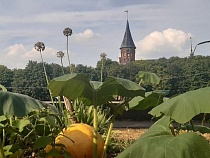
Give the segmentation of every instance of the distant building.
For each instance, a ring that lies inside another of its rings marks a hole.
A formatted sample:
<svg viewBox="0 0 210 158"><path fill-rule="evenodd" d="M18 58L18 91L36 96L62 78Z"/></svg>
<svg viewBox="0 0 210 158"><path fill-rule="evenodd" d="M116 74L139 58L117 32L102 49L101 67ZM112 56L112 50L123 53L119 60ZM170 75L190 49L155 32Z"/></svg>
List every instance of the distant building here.
<svg viewBox="0 0 210 158"><path fill-rule="evenodd" d="M129 26L129 23L127 19L127 21L126 28L123 40L120 48L121 52L121 56L119 58L119 63L121 64L125 64L130 62L131 61L135 61L135 51L136 47L133 41Z"/></svg>

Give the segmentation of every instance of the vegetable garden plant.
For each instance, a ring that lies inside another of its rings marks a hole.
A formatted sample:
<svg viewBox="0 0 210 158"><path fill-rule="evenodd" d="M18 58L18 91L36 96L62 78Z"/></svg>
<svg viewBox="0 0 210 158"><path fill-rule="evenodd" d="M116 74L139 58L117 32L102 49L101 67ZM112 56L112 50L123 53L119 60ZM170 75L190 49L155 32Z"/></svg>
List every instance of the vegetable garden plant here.
<svg viewBox="0 0 210 158"><path fill-rule="evenodd" d="M135 158L139 157L146 158L154 157L159 158L195 158L199 157L206 158L210 158L210 146L206 139L195 132L198 131L201 133L209 133L210 129L204 125L205 118L206 114L210 112L209 106L210 100L210 88L208 87L189 92L167 100L163 102L163 91L154 91L146 94L144 88L137 84L128 80L112 77L107 78L104 82L91 81L83 74L69 74L58 77L50 81L48 87L54 97L63 96L67 97L69 99L82 101L85 105L93 108L93 115L94 121L93 125L94 129L94 134L93 141L94 147L92 152L94 158L98 157L97 143L98 121L98 107L105 103L109 103L113 111L108 132L105 143L102 157L105 158L107 147L109 143L111 133L116 116L124 110L126 105L132 109L137 110L141 110L153 106L157 106L150 111L150 114L160 119L149 128L147 132L138 139L132 145L117 156L119 158ZM47 108L29 112L17 117L13 112L10 116L3 112L5 111L4 105L8 104L8 97L5 97L5 92L0 92L0 96L4 101L1 102L0 130L1 130L0 156L3 158L7 155L13 155L14 153L21 157L24 151L29 151L26 147L29 142L33 142L31 152L38 152L38 156L46 156L46 154L43 150L47 144L51 144L65 148L65 145L59 144L55 144L55 138L65 126L61 123L64 119L61 113L54 109ZM192 118L200 113L204 113L204 117L201 125L194 125ZM124 99L117 105L112 104L116 97L121 95ZM59 151L52 150L48 155L55 156L59 154ZM12 104L20 104L19 99L15 99L12 97L9 99L13 100ZM34 103L21 102L22 105L32 106ZM70 157L68 153L62 150L63 157ZM184 129L192 132L184 133L180 132ZM10 145L4 146L9 141ZM14 141L12 146L10 141ZM141 76L140 82L143 81ZM173 126L175 122L177 126ZM9 95L14 96L14 94L10 94ZM21 95L20 98L25 97ZM26 98L26 100L30 99L32 98ZM25 133L30 133L26 135Z"/></svg>
<svg viewBox="0 0 210 158"><path fill-rule="evenodd" d="M110 105L113 107L114 111L111 121L104 147L103 157L105 158L107 148L115 119L118 113L124 109L124 105L127 104L130 99L136 96L144 96L145 90L137 84L128 80L122 79L120 78L110 77L103 82L90 81L85 74L68 74L51 80L48 87L51 91L53 96L64 96L73 100L76 99L82 100L87 106L93 106L94 112L94 122L93 126L94 128L94 135L93 142L94 146L93 150L94 158L98 157L97 148L97 134L98 128L97 111L97 107L110 101L114 101L116 96L122 96L127 98L123 102L118 105Z"/></svg>
<svg viewBox="0 0 210 158"><path fill-rule="evenodd" d="M149 113L155 117L161 118L157 122L152 125L147 132L138 139L137 139L135 143L118 155L117 158L146 158L150 157L163 158L200 158L198 157L206 158L210 158L210 147L209 143L200 133L210 133L210 128L204 125L206 114L210 112L210 87L207 87L196 90L187 92L173 98L169 99L158 106L152 109ZM201 113L204 113L204 117L202 121L201 125L194 125L192 118ZM176 126L173 124L176 123ZM185 130L185 132L182 131Z"/></svg>
<svg viewBox="0 0 210 158"><path fill-rule="evenodd" d="M114 121L117 114L124 109L124 105L127 104L130 98L137 96L144 96L145 90L137 84L128 80L118 78L114 78L110 77L104 83L100 82L89 81L89 79L83 74L69 74L53 79L49 84L49 89L54 97L60 96L64 96L68 98L81 100L86 105L93 106L94 118L94 124L93 122L94 130L94 138L93 136L94 149L93 153L94 157L97 157L97 139L96 135L98 130L98 121L97 112L98 106L116 99L114 98L118 95L125 97L125 100L116 106L111 105L114 109L114 113L110 123L110 127L107 138L105 144L103 153L103 157L105 157L106 151ZM43 149L44 145L48 144L52 144L55 139L55 135L60 131L62 131L61 128L65 128L61 126L53 128L55 129L49 131L53 134L49 135L37 136L27 135L28 138L33 137L37 138L34 144L35 149ZM7 120L13 120L14 114L13 116L13 112L9 118L3 118L1 123L1 128L4 132L9 126L13 131L17 131L15 133L21 137L21 133L17 130L15 130L19 128L12 125L14 124L2 124ZM21 149L22 145L12 150L11 151L11 147L6 150L10 153L6 153L6 155L10 155ZM49 116L53 116L54 122L61 122L60 115L56 114L52 114ZM34 124L29 120L27 124L21 125L21 131L22 133L22 129L28 129L28 126ZM20 103L19 100L14 98L15 97L10 97L11 100L13 100L12 104L16 107L20 105L15 105ZM26 98L26 101L21 103L23 105L27 107L34 106L32 103L27 102L29 98ZM4 97L4 92L2 92L2 98L6 101L1 105L7 105L7 101L8 97ZM4 145L4 148L1 148L2 157L6 156L4 152L6 149ZM42 123L46 123L45 115L44 118L40 118ZM56 157L55 151L48 153ZM25 96L21 95L20 100L24 100ZM63 124L55 123L53 125L61 125ZM36 129L34 129L32 133L36 133ZM48 128L52 129L50 123ZM4 110L4 106L0 107ZM26 114L26 117L31 117ZM8 94L12 96L14 94ZM22 115L22 119L20 120L24 119ZM40 123L39 121L34 121ZM55 147L56 145L54 141Z"/></svg>

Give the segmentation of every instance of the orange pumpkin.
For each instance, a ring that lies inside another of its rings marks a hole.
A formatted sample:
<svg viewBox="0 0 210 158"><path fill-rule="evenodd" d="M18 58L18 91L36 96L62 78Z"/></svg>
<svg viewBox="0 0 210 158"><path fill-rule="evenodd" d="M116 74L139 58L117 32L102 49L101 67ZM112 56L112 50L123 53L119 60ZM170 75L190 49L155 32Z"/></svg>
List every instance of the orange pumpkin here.
<svg viewBox="0 0 210 158"><path fill-rule="evenodd" d="M93 158L93 127L86 124L80 123L75 123L77 124L73 124L62 132L56 137L55 142L57 144L61 144L65 145L66 148L63 149L65 150L71 154L72 158ZM98 141L98 158L101 158L102 156L104 144L104 141L100 134L97 135ZM45 149L46 153L48 153L52 148L52 146L51 145L47 145ZM61 147L57 147L56 145L56 149L60 151L61 149ZM63 158L63 156L61 155L57 158ZM51 156L48 156L48 158L51 158Z"/></svg>

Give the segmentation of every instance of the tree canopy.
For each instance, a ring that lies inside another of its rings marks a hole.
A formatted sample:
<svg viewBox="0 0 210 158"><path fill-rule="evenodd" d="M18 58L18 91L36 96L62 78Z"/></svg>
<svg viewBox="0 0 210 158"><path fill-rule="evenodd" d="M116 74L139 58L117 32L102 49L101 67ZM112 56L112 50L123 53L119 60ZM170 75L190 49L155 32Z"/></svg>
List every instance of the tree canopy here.
<svg viewBox="0 0 210 158"><path fill-rule="evenodd" d="M187 92L187 91L209 86L210 76L210 72L208 71L210 68L210 56L194 56L192 57L188 57L182 58L176 57L172 57L168 59L164 58L160 58L155 60L138 60L124 65L112 60L108 58L104 59L103 64L103 80L110 76L114 77L118 77L131 80L137 82L137 75L139 71L144 71L154 73L158 75L161 79L159 85L145 85L146 90L148 91L156 89L170 90L168 97L175 96ZM42 64L35 61L29 61L24 69L14 69L12 70L3 65L0 65L0 84L6 87L8 91L21 93L35 98L41 100L50 100L49 94L43 71ZM89 66L83 65L81 64L75 65L74 70L75 73L83 73L87 75L90 80L95 81L100 81L101 73L102 62L100 59L97 63L96 68ZM49 80L56 77L64 75L63 74L61 65L55 64L51 64L45 63L47 73ZM66 75L69 71L69 67L64 67L64 72Z"/></svg>

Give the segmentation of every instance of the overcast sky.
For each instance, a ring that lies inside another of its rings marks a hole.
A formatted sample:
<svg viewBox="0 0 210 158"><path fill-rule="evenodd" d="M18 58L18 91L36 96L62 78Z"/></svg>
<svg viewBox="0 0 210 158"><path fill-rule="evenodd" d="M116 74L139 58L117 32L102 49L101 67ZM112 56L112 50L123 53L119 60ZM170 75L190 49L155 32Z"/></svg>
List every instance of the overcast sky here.
<svg viewBox="0 0 210 158"><path fill-rule="evenodd" d="M100 58L100 53L106 53L107 57L117 62L120 54L120 48L123 38L125 32L127 16L125 11L128 10L128 17L131 33L136 46L136 59L155 59L164 57L169 58L173 56L186 57L190 56L190 48L191 44L190 37L192 37L193 47L198 43L203 41L210 40L210 0L181 0L183 1L174 0L84 0L0 0L0 65L4 65L11 69L16 68L24 68L29 60L41 61L40 54L34 48L34 44L39 41L44 42L46 48L43 52L44 61L48 63L59 63L60 59L55 55L59 50L65 53L64 63L66 67L68 63L66 52L66 38L63 34L63 30L68 27L72 29L74 33L69 38L69 51L71 63L76 64L81 64L95 67ZM210 42L197 47L194 55L210 55Z"/></svg>

